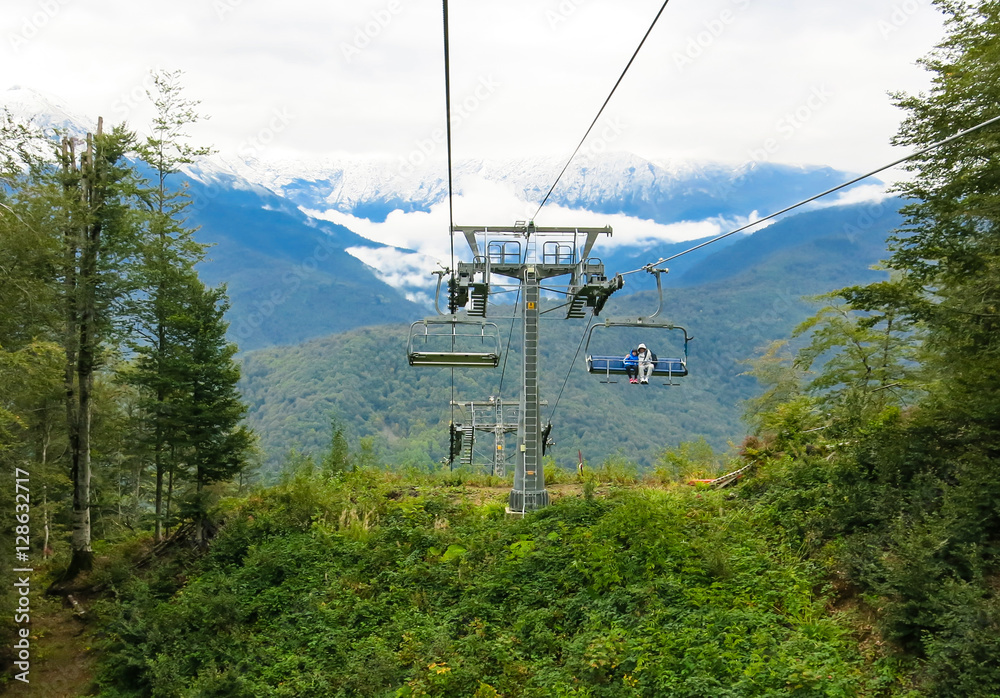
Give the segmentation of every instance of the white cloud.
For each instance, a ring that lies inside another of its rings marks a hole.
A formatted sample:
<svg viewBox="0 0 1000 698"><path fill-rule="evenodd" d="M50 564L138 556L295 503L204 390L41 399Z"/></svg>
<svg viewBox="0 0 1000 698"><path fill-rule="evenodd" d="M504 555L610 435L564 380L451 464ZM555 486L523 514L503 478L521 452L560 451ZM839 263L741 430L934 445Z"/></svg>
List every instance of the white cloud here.
<svg viewBox="0 0 1000 698"><path fill-rule="evenodd" d="M9 0L0 19L0 88L19 83L60 95L77 111L128 122L141 130L150 113L138 100L149 68L184 69L188 96L202 100L201 111L214 117L191 130L196 139L230 153L271 127L275 110L291 116L266 146L273 152L302 158L333 151L405 157L419 141L444 126L441 6L429 0L358 0L354 2L237 0L177 0L169 6L128 0ZM925 71L914 63L942 37L941 18L928 0L845 0L835 3L804 3L791 0L702 0L696 3L670 3L604 115L626 125L614 147L650 158L674 157L742 163L769 138L781 139L773 161L822 164L857 172L895 158L889 143L901 117L885 94L893 90L918 91L928 85ZM508 157L541 154L568 155L595 114L661 4L659 0L511 0L501 3L452 3L450 15L453 99L461 101L487 76L499 86L456 128L454 145L457 157ZM785 138L782 123L817 86L829 91L831 98ZM80 51L80 36L104 36ZM687 52L695 55L681 67L676 59Z"/></svg>
<svg viewBox="0 0 1000 698"><path fill-rule="evenodd" d="M431 271L426 265L431 260L446 266L450 266L451 242L448 232L448 201L433 205L430 212L413 212L393 211L380 223L334 210L320 211L301 209L308 215L342 225L375 242L415 251L419 254L404 258L394 254L390 261L404 263L402 270L419 261L425 265L425 274ZM728 220L714 218L698 221L685 221L666 225L621 214L606 214L548 204L536 220L537 225L555 225L571 227L613 227L613 236L601 239L595 252L621 246L651 247L664 242L674 242L716 235L752 221L755 211L745 217ZM528 220L538 205L526 202L501 183L489 182L479 177L470 177L463 181L463 193L454 199L456 225L510 225L519 220ZM377 269L387 270L389 257L366 252L367 258L351 252ZM457 234L454 241L457 260L468 261L470 252L463 236Z"/></svg>
<svg viewBox="0 0 1000 698"><path fill-rule="evenodd" d="M824 207L847 205L861 203L878 203L895 195L887 191L889 185L883 184L869 184L867 185L859 185L838 194L836 198L828 199L822 199L819 203Z"/></svg>
<svg viewBox="0 0 1000 698"><path fill-rule="evenodd" d="M349 247L346 251L367 265L375 269L380 279L394 287L413 288L426 287L431 281L430 272L436 268L435 260L421 253L409 253L390 247L373 248L369 247Z"/></svg>

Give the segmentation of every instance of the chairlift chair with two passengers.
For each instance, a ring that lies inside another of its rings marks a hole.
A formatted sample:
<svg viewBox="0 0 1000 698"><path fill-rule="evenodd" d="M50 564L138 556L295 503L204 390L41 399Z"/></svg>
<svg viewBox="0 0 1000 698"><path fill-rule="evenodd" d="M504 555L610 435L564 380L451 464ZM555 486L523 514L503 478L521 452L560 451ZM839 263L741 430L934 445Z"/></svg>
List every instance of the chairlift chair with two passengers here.
<svg viewBox="0 0 1000 698"><path fill-rule="evenodd" d="M588 373L600 375L602 383L616 383L613 377L627 374L624 363L624 352L617 355L598 355L591 352L590 347L595 331L602 333L608 330L612 330L611 334L630 341L632 333L613 330L611 328L640 328L657 332L680 331L683 337L683 351L681 357L671 358L657 357L652 375L666 377L665 385L676 386L674 379L687 376L688 342L693 339L683 327L668 322L657 320L663 306L663 296L660 275L669 270L663 269L646 268L655 275L658 295L658 305L656 311L647 317L640 317L633 319L607 319L602 323L593 325L588 334L585 347L585 353ZM626 346L623 341L619 346Z"/></svg>

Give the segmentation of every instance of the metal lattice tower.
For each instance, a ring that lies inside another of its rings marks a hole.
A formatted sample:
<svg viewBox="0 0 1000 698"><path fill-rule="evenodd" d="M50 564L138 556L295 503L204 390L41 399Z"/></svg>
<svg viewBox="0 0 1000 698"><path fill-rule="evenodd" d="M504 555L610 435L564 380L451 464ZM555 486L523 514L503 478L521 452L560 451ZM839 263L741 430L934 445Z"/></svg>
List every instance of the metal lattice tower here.
<svg viewBox="0 0 1000 698"><path fill-rule="evenodd" d="M542 468L542 430L540 409L538 352L541 285L544 280L569 275L569 283L565 286L568 303L567 317L582 317L584 306L599 312L610 295L623 285L619 276L610 281L604 275L603 262L589 256L599 235L611 235L611 228L542 228L528 222L507 226L454 226L452 231L464 234L473 254L473 263L458 262L453 304L462 308L473 300L471 312L483 316L487 315L488 297L494 275L516 280L519 285L522 299L522 379L518 414L517 459L508 509L511 513L522 514L544 507L549 501Z"/></svg>
<svg viewBox="0 0 1000 698"><path fill-rule="evenodd" d="M509 467L514 467L513 458L517 450L511 443L518 433L520 407L519 402L505 401L496 397L490 397L488 401L453 402L452 404L462 408L466 417L462 424L457 425L463 436L460 462L466 466L483 469L491 474L504 478Z"/></svg>

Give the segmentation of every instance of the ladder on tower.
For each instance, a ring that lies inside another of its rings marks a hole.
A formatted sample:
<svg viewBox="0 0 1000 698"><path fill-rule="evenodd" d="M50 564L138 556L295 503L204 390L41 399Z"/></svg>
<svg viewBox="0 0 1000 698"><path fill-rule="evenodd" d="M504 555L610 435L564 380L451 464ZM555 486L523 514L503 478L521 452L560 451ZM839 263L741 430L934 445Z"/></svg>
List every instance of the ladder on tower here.
<svg viewBox="0 0 1000 698"><path fill-rule="evenodd" d="M471 306L467 310L467 314L470 316L486 317L489 292L489 285L486 283L474 283L470 285L470 294Z"/></svg>
<svg viewBox="0 0 1000 698"><path fill-rule="evenodd" d="M474 459L473 449L474 441L474 427L468 426L462 431L462 441L460 463L465 466L471 466Z"/></svg>
<svg viewBox="0 0 1000 698"><path fill-rule="evenodd" d="M572 297L570 304L567 310L566 318L582 318L586 316L585 308L587 304L587 296L582 294L577 294Z"/></svg>

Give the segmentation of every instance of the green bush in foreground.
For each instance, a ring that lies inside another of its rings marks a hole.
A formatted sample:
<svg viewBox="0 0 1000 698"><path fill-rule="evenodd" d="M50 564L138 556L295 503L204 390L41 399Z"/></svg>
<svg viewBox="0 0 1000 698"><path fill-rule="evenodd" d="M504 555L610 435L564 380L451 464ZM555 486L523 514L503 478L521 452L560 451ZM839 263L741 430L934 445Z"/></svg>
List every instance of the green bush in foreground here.
<svg viewBox="0 0 1000 698"><path fill-rule="evenodd" d="M475 506L433 491L422 491L390 475L356 473L328 485L301 477L236 506L210 553L171 590L152 579L135 579L120 588L118 600L106 608L108 635L101 679L104 696L766 696L838 696L897 694L890 664L861 656L844 618L829 612L821 595L822 571L801 557L779 533L716 492L639 490L620 492L609 500L566 498L523 520L505 517L497 504Z"/></svg>

